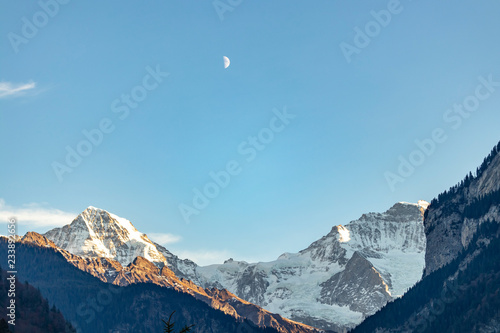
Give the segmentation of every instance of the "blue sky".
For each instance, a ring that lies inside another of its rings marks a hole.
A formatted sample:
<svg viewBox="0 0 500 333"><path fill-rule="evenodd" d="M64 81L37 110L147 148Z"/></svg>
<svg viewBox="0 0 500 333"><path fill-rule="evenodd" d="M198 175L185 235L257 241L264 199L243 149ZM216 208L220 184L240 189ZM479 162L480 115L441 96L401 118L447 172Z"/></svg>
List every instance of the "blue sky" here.
<svg viewBox="0 0 500 333"><path fill-rule="evenodd" d="M344 224L369 211L383 211L399 201L429 200L462 179L466 173L476 168L499 139L500 79L499 2L371 1L357 4L351 1L277 1L262 3L247 1L217 2L153 1L144 6L132 1L68 1L14 2L2 0L0 15L0 192L0 218L4 223L8 214L19 215L19 234L32 230L41 232L68 222L90 204L131 220L140 231L171 241L166 246L173 252L205 264L219 262L230 257L252 261L274 259L282 253L301 250L339 224ZM224 171L233 160L239 172L230 176L229 184L186 222L179 208L183 204L193 208L194 189L200 190L213 181L209 173ZM66 163L67 149L92 149L74 168ZM402 176L398 171L401 157L419 164ZM101 128L109 132L94 136L96 144L89 144L83 132ZM439 139L419 153L415 140L427 143L437 129ZM346 56L341 46L349 44L358 51ZM292 116L285 122L273 118L285 111ZM222 56L230 57L231 65L224 70ZM388 172L399 179L390 185L386 178ZM468 109L459 113L453 104L465 104ZM252 148L251 136L263 141Z"/></svg>

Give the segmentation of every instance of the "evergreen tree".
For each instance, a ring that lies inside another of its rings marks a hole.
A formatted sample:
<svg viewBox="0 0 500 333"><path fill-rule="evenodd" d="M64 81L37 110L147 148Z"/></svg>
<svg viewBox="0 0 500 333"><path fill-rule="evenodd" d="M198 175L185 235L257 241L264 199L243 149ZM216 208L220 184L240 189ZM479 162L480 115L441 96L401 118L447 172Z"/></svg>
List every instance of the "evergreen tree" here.
<svg viewBox="0 0 500 333"><path fill-rule="evenodd" d="M174 333L174 329L175 323L172 323L171 320L172 317L175 312L174 310L170 315L168 321L162 320L165 326L164 327L164 333ZM194 325L188 326L187 325L178 332L180 333L186 333L191 332L191 328L195 326Z"/></svg>

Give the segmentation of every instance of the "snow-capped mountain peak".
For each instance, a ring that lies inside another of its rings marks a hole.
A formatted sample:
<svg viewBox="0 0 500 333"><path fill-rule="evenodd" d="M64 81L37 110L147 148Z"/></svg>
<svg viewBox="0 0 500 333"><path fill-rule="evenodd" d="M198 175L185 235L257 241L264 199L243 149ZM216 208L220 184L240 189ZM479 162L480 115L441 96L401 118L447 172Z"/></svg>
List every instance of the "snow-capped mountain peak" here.
<svg viewBox="0 0 500 333"><path fill-rule="evenodd" d="M229 261L221 265L213 265L206 267L195 267L194 272L185 272L181 270L180 275L206 288L214 286L227 289L242 298L288 318L327 330L340 331L350 328L357 324L366 316L374 313L388 301L400 296L420 278L423 270L425 250L425 239L422 215L422 204L397 203L385 212L364 214L358 219L343 225L335 225L329 233L314 242L307 248L297 253L283 253L276 261L255 263L245 263Z"/></svg>
<svg viewBox="0 0 500 333"><path fill-rule="evenodd" d="M229 259L224 264L200 267L190 260L182 260L138 231L130 221L90 205L71 224L48 231L45 236L61 248L82 257L101 257L113 259L126 267L138 256L146 258L158 267L168 266L178 277L190 280L204 288L224 288L244 299L288 318L324 329L339 330L349 328L360 322L364 316L372 314L389 300L400 296L420 278L423 270L425 250L425 239L422 216L426 202L412 204L400 202L384 212L363 214L359 219L343 225L335 225L329 233L298 253L285 253L273 262L248 263Z"/></svg>
<svg viewBox="0 0 500 333"><path fill-rule="evenodd" d="M167 261L164 255L157 249L156 245L144 234L138 231L129 220L110 213L103 209L90 206L75 218L72 223L61 228L54 228L43 235L51 240L58 246L74 254L86 257L102 257L114 259L118 261L125 266L132 262L137 256L141 256L160 266L166 265Z"/></svg>
<svg viewBox="0 0 500 333"><path fill-rule="evenodd" d="M350 230L345 227L341 225L339 225L338 227L337 225L338 235L338 239L340 243L344 243L350 241Z"/></svg>

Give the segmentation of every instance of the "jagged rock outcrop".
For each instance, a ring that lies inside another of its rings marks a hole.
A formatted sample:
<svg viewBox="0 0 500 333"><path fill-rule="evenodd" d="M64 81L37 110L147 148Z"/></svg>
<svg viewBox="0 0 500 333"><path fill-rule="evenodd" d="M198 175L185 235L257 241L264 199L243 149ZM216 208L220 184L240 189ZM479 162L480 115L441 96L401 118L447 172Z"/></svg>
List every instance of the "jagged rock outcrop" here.
<svg viewBox="0 0 500 333"><path fill-rule="evenodd" d="M118 286L100 281L98 278L80 270L68 262L61 250L20 241L16 246L17 276L20 281L28 281L32 285L49 301L47 302L32 297L32 292L27 293L24 282L15 289L23 295L16 295L17 322L15 331L26 332L64 332L58 324L65 325L62 315L81 333L138 332L162 332L164 326L161 319L167 319L172 312L177 311L173 317L177 327L195 324L195 332L209 333L213 332L274 333L280 332L270 327L262 328L249 321L235 318L211 307L207 304L187 293L160 286L154 283L134 283L127 286ZM8 242L5 237L0 237L0 255L3 267L7 264ZM47 320L47 314L52 304L62 311L56 310L55 316L48 314L58 322ZM136 266L153 268L145 260L139 259ZM37 313L43 314L38 318ZM304 332L302 329L295 332ZM30 323L35 325L25 326Z"/></svg>
<svg viewBox="0 0 500 333"><path fill-rule="evenodd" d="M429 208L425 220L425 232L427 239L426 255L425 257L426 265L425 274L427 275L454 259L468 244L480 224L487 220L500 220L500 208L494 204L487 213L475 218L470 218L464 215L465 208L475 200L481 197L498 190L500 187L500 155L496 151L500 148L495 148L490 157L485 160L484 164L484 169L478 176L473 179L466 181L447 192L446 200L442 198L441 202L435 201Z"/></svg>
<svg viewBox="0 0 500 333"><path fill-rule="evenodd" d="M180 259L179 257L172 253L164 247L154 242L152 243L164 257L166 260L168 268L172 270L179 278L184 278L188 279L196 276L196 270L197 264L192 261L188 259Z"/></svg>
<svg viewBox="0 0 500 333"><path fill-rule="evenodd" d="M387 301L399 296L420 279L424 266L425 235L423 229L423 212L428 204L423 201L418 204L398 203L384 213L374 213L364 214L360 219L345 225L336 226L326 235L298 253L285 253L274 262L251 264L245 262L230 260L221 265L213 265L206 267L196 267L195 272L184 272L186 276L202 286L224 288L249 301L288 318L320 328L336 331L352 327L364 318L382 307Z"/></svg>
<svg viewBox="0 0 500 333"><path fill-rule="evenodd" d="M55 252L60 252L70 264L98 278L102 281L122 287L142 283L151 283L191 295L196 299L204 302L214 309L219 310L239 320L248 319L257 326L264 327L270 327L279 332L304 333L314 333L316 329L303 324L292 321L270 312L240 298L226 290L210 289L205 289L188 280L179 277L165 264L161 267L145 258L138 255L129 265L123 266L116 260L107 258L78 256L58 247L51 241L44 236L30 231L23 239L23 243L43 247L51 247Z"/></svg>
<svg viewBox="0 0 500 333"><path fill-rule="evenodd" d="M104 210L90 206L86 210L76 217L72 223L61 228L54 228L43 235L51 240L59 247L68 251L73 254L86 257L91 257L108 258L116 260L125 266L132 262L137 256L141 256L156 264L161 267L167 263L167 259L165 257L145 234L141 233L134 227L130 221L110 213Z"/></svg>
<svg viewBox="0 0 500 333"><path fill-rule="evenodd" d="M54 242L53 242L49 239L35 232L27 232L24 236L20 238L20 241L24 243L28 243L40 246L41 247L50 247L56 249L57 247Z"/></svg>
<svg viewBox="0 0 500 333"><path fill-rule="evenodd" d="M78 267L89 272L104 281L120 285L149 281L161 285L189 292L188 280L201 287L202 291L193 290L193 295L228 313L240 313L244 307L246 315L255 318L260 325L274 323L272 313L309 325L329 330L339 330L353 326L382 306L388 300L400 295L420 278L423 269L425 242L422 219L422 212L428 204L422 201L418 204L398 203L385 212L364 214L361 218L346 225L335 226L329 233L298 253L285 253L274 262L251 264L230 259L221 265L200 267L190 260L182 260L163 247L151 241L134 227L131 222L100 209L89 207L68 226L51 230L45 234L54 244L68 252L65 256L74 261ZM226 289L238 299L247 301L264 308L269 313L251 307L215 300L205 291L213 288ZM343 300L325 297L330 289L343 290L352 297ZM367 280L348 281L350 277L366 273L371 266ZM71 253L85 258L88 263L69 258ZM139 257L144 258L155 265L148 265ZM356 285L364 287L356 294ZM339 281L334 288L332 282L335 278Z"/></svg>
<svg viewBox="0 0 500 333"><path fill-rule="evenodd" d="M372 314L383 306L392 299L388 286L381 276L369 261L358 252L355 252L346 265L344 270L336 274L320 285L322 287L320 301L327 304L336 304L342 306L347 306L353 311L369 314Z"/></svg>
<svg viewBox="0 0 500 333"><path fill-rule="evenodd" d="M498 332L500 298L500 142L485 159L474 175L470 173L459 183L433 199L425 214L424 222L427 239L425 274L422 279L401 298L389 303L374 315L368 318L352 332L356 333L373 332Z"/></svg>

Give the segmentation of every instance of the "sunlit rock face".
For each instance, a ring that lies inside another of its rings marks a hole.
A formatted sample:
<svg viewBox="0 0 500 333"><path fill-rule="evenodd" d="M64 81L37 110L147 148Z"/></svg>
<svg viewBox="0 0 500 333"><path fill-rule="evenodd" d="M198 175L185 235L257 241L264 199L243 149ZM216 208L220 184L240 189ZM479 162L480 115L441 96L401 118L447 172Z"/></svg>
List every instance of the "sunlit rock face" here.
<svg viewBox="0 0 500 333"><path fill-rule="evenodd" d="M243 299L260 306L269 311L308 325L330 330L340 330L355 326L366 316L375 312L389 300L401 295L421 277L424 266L425 238L423 230L422 215L427 203L419 201L419 204L398 203L383 213L369 213L347 224L334 226L329 233L298 253L285 253L273 262L252 264L228 259L224 264L200 267L190 260L182 260L163 247L151 241L134 227L131 222L98 208L89 207L69 225L49 231L44 235L59 247L71 253L87 258L106 258L123 266L122 270L110 269L106 278L128 284L130 279L140 281L153 280L164 281L155 274L156 268L148 266L136 258L141 257L152 263L159 269L170 272L179 278L187 279L204 288L225 289ZM135 275L137 265L147 272Z"/></svg>
<svg viewBox="0 0 500 333"><path fill-rule="evenodd" d="M388 301L401 295L422 277L426 243L423 227L423 214L428 203L421 200L418 204L398 203L385 212L364 214L361 218L344 225L336 226L326 235L298 253L285 253L273 262L250 264L245 262L230 260L221 265L213 265L205 267L197 267L194 273L186 271L185 277L192 279L204 287L214 286L227 289L242 298L289 318L324 329L333 330L340 330L354 326L366 316L376 312Z"/></svg>
<svg viewBox="0 0 500 333"><path fill-rule="evenodd" d="M152 317L161 318L167 311L161 307L169 304L168 308L183 306L182 313L196 313L206 311L207 307L199 306L203 303L220 312L212 312L212 316L202 316L207 323L217 318L224 318L230 321L234 320L235 325L223 328L209 324L203 324L203 320L196 320L197 325L201 323L215 332L262 332L261 328L267 328L266 332L270 331L285 333L318 333L317 329L290 320L269 312L258 306L248 302L225 290L219 290L215 288L205 289L198 286L191 281L180 279L166 266L160 267L143 257L139 256L126 266L122 266L118 261L107 258L86 257L78 256L56 246L53 242L42 235L31 231L18 240L17 249L27 244L28 250L24 249L20 251L24 257L23 262L56 262L59 267L55 268L51 265L39 265L37 270L22 269L24 273L38 272L30 275L30 280L56 290L63 294L72 293L72 302L76 299L71 291L76 279L79 290L88 290L96 285L95 277L106 283L122 286L136 285L131 289L107 289L119 294L124 290L129 295L143 288L140 298L137 303L129 303L127 308L133 310L137 308L144 314L154 312ZM118 331L142 331L143 324L151 319L147 317L141 321L141 329L136 329L122 326L122 318L118 324ZM172 289L177 292L163 299L155 291ZM85 298L90 296L84 292L84 298L70 306L62 307L70 310L82 305ZM90 274L74 275L75 270L68 270L66 266L73 266ZM8 239L0 235L0 250L7 248ZM48 279L43 274L39 276L38 271L43 270L47 271L47 266L53 278ZM183 301L181 306L177 301L182 298L182 294L189 295L187 303ZM239 325L244 318L248 319L252 324ZM163 287L158 289L151 288L152 283ZM61 264L61 255L66 261L66 265ZM137 319L137 313L131 314L130 318ZM116 304L107 304L113 308L121 306ZM101 295L100 292L93 291L92 295ZM62 301L68 301L67 297L63 296ZM153 322L149 322L149 327L153 327ZM106 300L112 301L113 297L109 294L111 298ZM27 252L31 253L26 257Z"/></svg>
<svg viewBox="0 0 500 333"><path fill-rule="evenodd" d="M344 270L336 274L320 285L321 287L321 293L320 302L327 304L335 304L343 306L348 306L351 310L367 314L373 313L386 304L392 298L388 286L380 274L366 258L358 252L355 252L346 265Z"/></svg>
<svg viewBox="0 0 500 333"><path fill-rule="evenodd" d="M100 257L114 259L124 266L132 262L136 257L141 256L160 266L167 264L167 259L149 239L145 234L141 233L134 227L130 221L119 217L99 208L89 207L74 219L72 223L61 228L54 228L43 235L51 240L59 247L76 255L87 257Z"/></svg>
<svg viewBox="0 0 500 333"><path fill-rule="evenodd" d="M425 231L427 239L426 260L426 265L425 274L427 275L456 258L457 256L469 243L476 231L478 226L488 220L496 221L500 221L500 207L494 204L485 215L474 219L463 217L464 208L474 200L500 189L500 154L497 154L487 166L480 176L472 180L468 186L461 187L456 193L439 205L430 205L425 222Z"/></svg>

